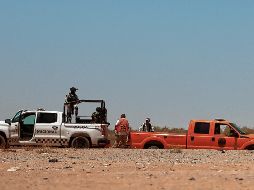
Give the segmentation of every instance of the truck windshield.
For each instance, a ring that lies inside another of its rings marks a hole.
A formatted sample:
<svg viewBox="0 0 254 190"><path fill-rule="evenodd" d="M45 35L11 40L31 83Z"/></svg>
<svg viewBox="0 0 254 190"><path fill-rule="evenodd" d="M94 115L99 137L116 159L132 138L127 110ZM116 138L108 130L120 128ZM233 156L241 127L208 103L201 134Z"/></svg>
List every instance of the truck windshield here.
<svg viewBox="0 0 254 190"><path fill-rule="evenodd" d="M230 125L240 133L240 134L245 135L246 133L240 129L241 128L234 123L230 123Z"/></svg>

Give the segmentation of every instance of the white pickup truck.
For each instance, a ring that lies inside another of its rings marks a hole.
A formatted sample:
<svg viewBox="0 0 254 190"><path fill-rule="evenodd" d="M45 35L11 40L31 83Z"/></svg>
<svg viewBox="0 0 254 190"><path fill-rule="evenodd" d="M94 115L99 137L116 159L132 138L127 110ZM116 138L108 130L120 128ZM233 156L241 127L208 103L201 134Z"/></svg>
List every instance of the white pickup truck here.
<svg viewBox="0 0 254 190"><path fill-rule="evenodd" d="M18 111L12 119L7 119L3 122L2 120L0 123L0 147L3 148L13 145L30 145L63 146L68 147L79 148L102 147L107 146L110 142L107 137L107 132L109 124L107 121L106 111L100 116L101 120L93 121L92 115L88 116L76 116L75 123L66 123L66 118L65 109L64 107L64 112L54 111L37 110L33 111L28 111L22 110ZM85 102L91 102L100 103L102 109L106 110L105 108L105 104L103 100L82 100L78 103ZM82 117L87 117L83 120Z"/></svg>

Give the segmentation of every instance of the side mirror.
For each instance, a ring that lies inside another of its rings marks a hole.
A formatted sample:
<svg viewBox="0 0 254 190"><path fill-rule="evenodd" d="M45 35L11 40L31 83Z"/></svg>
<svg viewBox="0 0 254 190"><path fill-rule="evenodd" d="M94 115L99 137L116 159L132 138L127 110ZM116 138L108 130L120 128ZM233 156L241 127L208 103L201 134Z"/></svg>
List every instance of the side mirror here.
<svg viewBox="0 0 254 190"><path fill-rule="evenodd" d="M11 124L11 120L10 119L6 119L5 122L6 123L10 125Z"/></svg>

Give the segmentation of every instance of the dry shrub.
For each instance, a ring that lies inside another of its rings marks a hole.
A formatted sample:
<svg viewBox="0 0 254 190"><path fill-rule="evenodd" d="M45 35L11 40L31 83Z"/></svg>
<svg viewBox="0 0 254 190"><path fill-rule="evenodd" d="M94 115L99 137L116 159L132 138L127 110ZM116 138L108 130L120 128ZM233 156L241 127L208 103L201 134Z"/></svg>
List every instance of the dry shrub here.
<svg viewBox="0 0 254 190"><path fill-rule="evenodd" d="M248 134L254 134L254 129L247 127L242 127L241 129Z"/></svg>
<svg viewBox="0 0 254 190"><path fill-rule="evenodd" d="M172 133L185 134L187 133L187 129L181 128L170 128L165 126L163 127L155 126L154 128L155 132L161 132Z"/></svg>

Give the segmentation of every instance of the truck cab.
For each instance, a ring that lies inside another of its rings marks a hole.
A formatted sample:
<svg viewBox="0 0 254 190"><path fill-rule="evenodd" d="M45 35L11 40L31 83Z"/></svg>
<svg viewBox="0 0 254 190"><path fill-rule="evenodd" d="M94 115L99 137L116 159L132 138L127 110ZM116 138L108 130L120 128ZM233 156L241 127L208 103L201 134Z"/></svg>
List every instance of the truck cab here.
<svg viewBox="0 0 254 190"><path fill-rule="evenodd" d="M191 120L189 126L187 137L187 148L192 149L200 148L207 149L221 149L228 150L245 149L249 149L253 148L254 142L254 135L248 135L239 128L236 124L226 120L222 119L216 119L214 120Z"/></svg>
<svg viewBox="0 0 254 190"><path fill-rule="evenodd" d="M19 110L12 119L5 120L5 123L9 124L9 128L8 133L5 134L5 137L9 145L32 145L41 144L38 142L43 142L43 139L51 139L52 143L49 141L48 145L60 146L62 145L61 141L62 119L62 112L54 111L36 110L32 111L24 110Z"/></svg>
<svg viewBox="0 0 254 190"><path fill-rule="evenodd" d="M236 150L249 149L254 150L254 134L250 134L248 135L244 132L235 124L229 121L221 119L216 119L214 120L191 120L189 124L188 130L186 134L181 134L162 132L131 132L130 137L130 146L133 148L159 148L163 149L172 148L198 149Z"/></svg>

